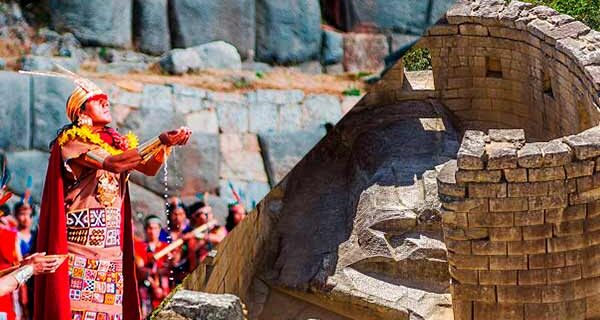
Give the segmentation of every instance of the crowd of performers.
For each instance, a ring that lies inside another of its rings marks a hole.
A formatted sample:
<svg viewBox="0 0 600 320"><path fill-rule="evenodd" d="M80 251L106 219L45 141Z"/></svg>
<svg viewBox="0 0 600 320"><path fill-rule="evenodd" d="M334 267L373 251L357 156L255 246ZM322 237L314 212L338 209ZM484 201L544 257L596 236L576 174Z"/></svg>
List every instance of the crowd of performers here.
<svg viewBox="0 0 600 320"><path fill-rule="evenodd" d="M201 200L187 207L177 198L171 198L167 207L168 222L166 227L158 216L150 215L144 219L144 231L145 239L135 239L135 245L136 267L142 314L144 317L148 315L155 309L174 287L181 283L184 277L198 266L207 256L212 249L224 239L228 232L232 230L247 214L244 208L240 203L230 204L226 224L223 226L216 222L211 206Z"/></svg>
<svg viewBox="0 0 600 320"><path fill-rule="evenodd" d="M134 238L134 251L142 317L146 318L179 283L205 259L208 254L246 215L243 205L237 203L228 205L227 223L223 226L217 223L211 207L201 200L186 207L179 198L172 197L166 209L169 218L166 226L161 218L155 215L148 215L144 221L144 238ZM34 220L37 210L26 200L21 200L11 208L5 204L0 207L0 270L20 264L30 258L35 253L36 231ZM0 319L33 319L34 293L33 289L34 279L30 279L12 291L0 298ZM157 253L162 256L155 258ZM196 231L200 226L201 232ZM172 242L176 245L169 246Z"/></svg>

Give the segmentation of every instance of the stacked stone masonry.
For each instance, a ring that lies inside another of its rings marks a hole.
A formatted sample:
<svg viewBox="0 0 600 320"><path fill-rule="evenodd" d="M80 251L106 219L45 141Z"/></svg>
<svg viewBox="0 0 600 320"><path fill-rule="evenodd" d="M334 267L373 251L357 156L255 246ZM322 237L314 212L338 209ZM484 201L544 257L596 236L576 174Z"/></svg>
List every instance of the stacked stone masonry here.
<svg viewBox="0 0 600 320"><path fill-rule="evenodd" d="M600 127L595 127L579 134L547 142L525 143L524 130L490 130L486 133L467 129L456 160L445 165L438 176L438 190L443 207L443 227L452 283L451 287L455 319L596 319L600 314L600 168Z"/></svg>
<svg viewBox="0 0 600 320"><path fill-rule="evenodd" d="M591 29L584 24L544 6L536 6L518 1L461 1L449 10L445 18L435 26L429 29L427 35L420 40L420 45L429 49L431 53L435 86L438 97L461 121L465 128L485 130L491 128L524 128L530 140L542 141L580 132L598 123L600 116L598 112L600 83L600 32Z"/></svg>

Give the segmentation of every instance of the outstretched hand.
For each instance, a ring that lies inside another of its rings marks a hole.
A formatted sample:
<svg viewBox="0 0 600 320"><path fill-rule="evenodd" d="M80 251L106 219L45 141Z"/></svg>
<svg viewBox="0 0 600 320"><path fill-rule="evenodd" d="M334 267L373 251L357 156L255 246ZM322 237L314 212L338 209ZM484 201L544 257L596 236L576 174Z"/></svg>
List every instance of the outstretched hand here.
<svg viewBox="0 0 600 320"><path fill-rule="evenodd" d="M192 132L189 127L181 127L177 129L161 133L159 137L162 143L168 146L179 145L185 145L188 141L191 136Z"/></svg>
<svg viewBox="0 0 600 320"><path fill-rule="evenodd" d="M51 273L55 272L57 268L61 265L64 260L65 259L57 256L48 256L44 253L34 253L24 259L21 263L23 265L32 265L34 269L33 271L34 275L45 273Z"/></svg>

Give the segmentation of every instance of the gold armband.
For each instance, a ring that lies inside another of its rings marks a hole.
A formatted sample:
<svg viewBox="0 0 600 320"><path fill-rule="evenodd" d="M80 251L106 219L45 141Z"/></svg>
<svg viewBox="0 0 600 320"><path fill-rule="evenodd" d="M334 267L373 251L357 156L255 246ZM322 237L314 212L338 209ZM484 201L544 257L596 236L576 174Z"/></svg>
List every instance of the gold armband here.
<svg viewBox="0 0 600 320"><path fill-rule="evenodd" d="M157 136L145 142L136 148L141 157L143 163L147 162L149 160L164 146L160 140L158 136Z"/></svg>
<svg viewBox="0 0 600 320"><path fill-rule="evenodd" d="M33 274L34 269L33 265L28 265L21 267L16 270L9 275L11 275L16 279L19 285L19 287L25 283Z"/></svg>
<svg viewBox="0 0 600 320"><path fill-rule="evenodd" d="M103 164L105 159L106 159L107 155L106 153L103 153L96 150L88 151L85 155L85 160L96 165L99 168L103 168Z"/></svg>

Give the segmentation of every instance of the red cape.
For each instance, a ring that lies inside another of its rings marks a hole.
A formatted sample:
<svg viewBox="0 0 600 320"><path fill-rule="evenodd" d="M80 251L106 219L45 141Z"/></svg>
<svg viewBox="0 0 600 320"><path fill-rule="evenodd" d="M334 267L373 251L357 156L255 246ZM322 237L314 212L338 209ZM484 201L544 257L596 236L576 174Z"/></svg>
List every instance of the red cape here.
<svg viewBox="0 0 600 320"><path fill-rule="evenodd" d="M59 145L55 144L52 148L43 191L38 229L36 251L41 252L46 252L47 255L68 253L67 243L66 216L64 205L64 186L62 174L63 163ZM71 314L69 292L68 264L64 263L52 274L35 276L34 313L34 320L71 320ZM135 273L131 211L128 187L123 201L121 225L121 246L123 250L123 272L124 280L123 315L125 320L140 320L140 315L137 282Z"/></svg>

